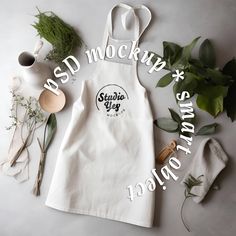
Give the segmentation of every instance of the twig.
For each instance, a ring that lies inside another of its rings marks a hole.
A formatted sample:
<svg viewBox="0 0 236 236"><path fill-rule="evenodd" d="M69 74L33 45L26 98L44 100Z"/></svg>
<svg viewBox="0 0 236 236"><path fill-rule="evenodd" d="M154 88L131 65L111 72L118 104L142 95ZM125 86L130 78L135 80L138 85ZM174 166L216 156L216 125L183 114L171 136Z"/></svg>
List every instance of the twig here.
<svg viewBox="0 0 236 236"><path fill-rule="evenodd" d="M33 189L33 191L32 191L35 196L39 196L40 194L40 187L42 182L44 170L45 166L46 154L43 150L41 145L39 141L38 139L38 141L40 146L41 152L40 160L39 165L39 167L35 183Z"/></svg>
<svg viewBox="0 0 236 236"><path fill-rule="evenodd" d="M44 171L46 159L46 153L51 141L52 140L56 130L57 125L56 118L55 114L50 114L50 115L47 120L44 130L43 143L40 142L39 138L37 138L38 143L41 151L39 166L37 175L35 183L32 191L35 196L39 196L40 194L40 187L42 182ZM46 141L46 137L47 135L47 139Z"/></svg>
<svg viewBox="0 0 236 236"><path fill-rule="evenodd" d="M184 205L186 201L188 198L189 197L186 197L183 202L181 206L181 218L182 222L187 230L188 230L189 233L190 231L189 226L186 224L183 216L183 211Z"/></svg>
<svg viewBox="0 0 236 236"><path fill-rule="evenodd" d="M29 133L26 139L23 144L18 150L11 161L10 160L10 165L11 167L15 165L16 162L25 148L27 148L27 142L29 138L30 134L31 133Z"/></svg>
<svg viewBox="0 0 236 236"><path fill-rule="evenodd" d="M202 184L202 180L199 179L204 176L202 175L201 175L196 178L190 174L189 175L185 181L184 182L186 188L184 193L185 197L185 198L181 206L181 212L180 210L181 218L182 222L186 229L190 232L190 228L189 227L185 222L183 215L183 211L185 203L188 198L196 197L198 196L192 193L191 192L192 188L195 187L200 186Z"/></svg>

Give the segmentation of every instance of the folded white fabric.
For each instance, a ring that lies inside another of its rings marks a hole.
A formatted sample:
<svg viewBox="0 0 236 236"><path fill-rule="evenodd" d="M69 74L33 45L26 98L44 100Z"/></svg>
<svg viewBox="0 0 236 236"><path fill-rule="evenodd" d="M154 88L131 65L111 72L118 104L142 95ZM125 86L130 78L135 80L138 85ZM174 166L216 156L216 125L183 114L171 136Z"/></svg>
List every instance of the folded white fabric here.
<svg viewBox="0 0 236 236"><path fill-rule="evenodd" d="M226 165L228 158L226 154L219 143L215 139L211 138L207 138L202 141L193 159L191 164L184 177L181 183L183 184L188 179L189 175L193 175L192 176L197 179L200 175L201 177L200 179L203 183L199 186L194 186L191 191L191 193L197 195L193 199L196 203L200 203L204 198L212 184L217 176Z"/></svg>
<svg viewBox="0 0 236 236"><path fill-rule="evenodd" d="M20 127L16 127L8 152L8 156L7 159L2 162L0 162L0 166L2 170L2 172L6 175L14 177L18 182L23 182L29 179L29 154L27 148L24 149L20 156L17 160L14 166L11 166L11 161L19 149L23 144L21 137L21 134Z"/></svg>

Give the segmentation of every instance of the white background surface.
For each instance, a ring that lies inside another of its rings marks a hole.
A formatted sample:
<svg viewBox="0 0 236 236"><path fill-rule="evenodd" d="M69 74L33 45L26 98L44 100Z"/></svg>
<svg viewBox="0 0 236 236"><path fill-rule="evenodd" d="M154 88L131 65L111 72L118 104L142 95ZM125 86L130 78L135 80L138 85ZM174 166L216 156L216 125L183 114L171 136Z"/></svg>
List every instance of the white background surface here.
<svg viewBox="0 0 236 236"><path fill-rule="evenodd" d="M41 190L41 196L36 198L31 193L37 170L39 158L39 149L36 141L30 148L31 159L30 166L30 180L20 185L14 179L0 174L0 236L55 235L59 236L66 235L99 235L103 236L114 235L126 235L133 236L150 235L169 236L174 235L231 236L236 234L236 192L235 188L236 176L235 144L236 136L236 123L231 123L224 113L215 120L221 124L221 129L215 136L222 144L229 156L230 160L227 167L217 180L220 186L220 191L212 191L207 197L203 204L197 205L191 201L186 205L186 215L193 233L187 233L180 220L180 208L183 198L183 187L173 181L169 181L165 192L157 188L155 226L151 230L127 224L94 217L64 213L48 208L44 205L55 165L58 150L71 113L72 104L79 96L81 80L89 77L96 64L88 65L83 49L78 55L81 65L81 69L75 81L71 81L61 87L66 92L67 98L67 106L61 113L57 114L58 124L58 130L52 146L48 152L45 173ZM107 13L112 6L120 1L103 0L99 1L86 0L40 1L22 1L2 0L0 11L0 32L1 36L0 50L1 54L0 61L0 110L0 157L3 161L6 157L11 135L5 128L9 123L10 98L7 86L9 78L13 75L20 75L21 71L17 63L17 57L20 52L26 50L31 52L37 39L36 32L31 25L35 19L33 16L36 12L36 5L43 11L52 10L66 21L77 28L90 49L100 45ZM149 7L153 14L152 23L142 39L142 48L162 54L162 40L170 41L185 45L198 36L213 39L217 51L218 65L222 65L236 55L236 33L235 29L236 11L236 2L232 0L221 1L217 0L168 0L170 1L158 0L154 1L126 1L126 3L135 4L143 3ZM155 84L164 72L148 75L146 65L139 65L139 72L140 80L150 92L150 97L155 118L168 115L168 107L177 108L170 88L166 89L155 88ZM177 136L168 134L156 129L156 140L157 152L172 139ZM184 173L186 167L191 160L184 155L179 155L183 166L176 174L181 177ZM198 125L214 122L213 118L202 112ZM195 137L191 148L193 155L202 137ZM41 53L43 58L49 48L47 44Z"/></svg>

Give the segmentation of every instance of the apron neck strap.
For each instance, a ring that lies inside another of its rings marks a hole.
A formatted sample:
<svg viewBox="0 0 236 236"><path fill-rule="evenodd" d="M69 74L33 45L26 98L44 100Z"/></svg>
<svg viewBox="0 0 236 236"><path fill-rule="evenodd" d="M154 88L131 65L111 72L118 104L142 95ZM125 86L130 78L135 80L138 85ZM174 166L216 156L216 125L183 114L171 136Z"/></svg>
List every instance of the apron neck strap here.
<svg viewBox="0 0 236 236"><path fill-rule="evenodd" d="M137 46L138 46L139 40L142 35L148 26L151 20L152 16L151 12L150 11L146 6L142 5L136 7L132 7L126 4L122 3L120 3L112 8L109 13L107 19L103 38L102 45L102 50L104 50L105 51L109 37L117 41L121 41L123 40L116 39L114 38L113 33L113 22L114 14L113 16L114 11L116 8L120 8L127 9L127 11L121 15L121 19L122 25L125 30L127 30L127 16L131 13L134 17L134 41L135 41ZM136 13L136 10L140 10L141 9L145 10L148 14L148 19L146 23L144 25L140 31L140 24L139 19Z"/></svg>
<svg viewBox="0 0 236 236"><path fill-rule="evenodd" d="M148 17L147 21L144 25L144 27L140 30L139 28L139 31L137 41L138 42L140 38L149 25L151 21L152 17L151 11L146 6L142 5L141 5L136 7L135 6L134 10L141 10L139 9L143 10L142 9L146 11L148 15Z"/></svg>

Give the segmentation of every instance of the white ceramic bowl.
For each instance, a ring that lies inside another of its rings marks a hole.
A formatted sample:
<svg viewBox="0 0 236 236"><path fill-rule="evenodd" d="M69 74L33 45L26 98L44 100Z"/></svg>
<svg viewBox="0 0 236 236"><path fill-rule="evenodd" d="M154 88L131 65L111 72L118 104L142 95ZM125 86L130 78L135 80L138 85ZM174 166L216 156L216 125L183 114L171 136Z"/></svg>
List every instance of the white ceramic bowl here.
<svg viewBox="0 0 236 236"><path fill-rule="evenodd" d="M47 112L51 113L55 113L61 111L65 105L66 101L66 99L65 95L62 90L58 89L59 93L59 95L54 94L54 93L47 89L43 90L39 97L39 103L42 109Z"/></svg>

